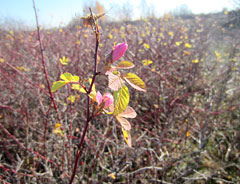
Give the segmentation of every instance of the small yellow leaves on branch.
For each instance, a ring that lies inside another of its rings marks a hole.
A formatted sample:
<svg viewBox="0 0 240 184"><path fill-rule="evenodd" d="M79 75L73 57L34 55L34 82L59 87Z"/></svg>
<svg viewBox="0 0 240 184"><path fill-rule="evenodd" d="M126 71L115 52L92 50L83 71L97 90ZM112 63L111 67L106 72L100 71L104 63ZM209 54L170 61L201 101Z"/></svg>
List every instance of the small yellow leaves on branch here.
<svg viewBox="0 0 240 184"><path fill-rule="evenodd" d="M147 49L151 48L150 47L150 45L146 43L144 43L144 47Z"/></svg>
<svg viewBox="0 0 240 184"><path fill-rule="evenodd" d="M62 65L67 65L69 61L69 58L66 58L64 55L61 59L60 57L60 61Z"/></svg>
<svg viewBox="0 0 240 184"><path fill-rule="evenodd" d="M193 46L191 44L187 43L185 43L185 47L187 48L191 48Z"/></svg>
<svg viewBox="0 0 240 184"><path fill-rule="evenodd" d="M19 66L16 68L20 71L25 71L25 72L29 71L29 69L21 66Z"/></svg>
<svg viewBox="0 0 240 184"><path fill-rule="evenodd" d="M148 59L144 59L143 61L142 59L142 62L144 65L145 66L149 65L153 63L152 61Z"/></svg>
<svg viewBox="0 0 240 184"><path fill-rule="evenodd" d="M215 49L215 54L217 58L218 61L221 61L221 54L217 51Z"/></svg>
<svg viewBox="0 0 240 184"><path fill-rule="evenodd" d="M116 179L116 177L114 173L109 173L111 174L107 175L113 179Z"/></svg>
<svg viewBox="0 0 240 184"><path fill-rule="evenodd" d="M61 124L60 123L56 123L53 131L54 133L55 134L62 137L64 136L64 134L63 136L64 132L61 128Z"/></svg>
<svg viewBox="0 0 240 184"><path fill-rule="evenodd" d="M168 32L169 36L173 36L174 35L173 32Z"/></svg>
<svg viewBox="0 0 240 184"><path fill-rule="evenodd" d="M74 103L79 96L77 95L72 95L68 97L68 100L72 103Z"/></svg>
<svg viewBox="0 0 240 184"><path fill-rule="evenodd" d="M192 59L192 63L198 63L200 61L197 59L193 60Z"/></svg>
<svg viewBox="0 0 240 184"><path fill-rule="evenodd" d="M177 47L178 46L181 45L182 42L176 42Z"/></svg>

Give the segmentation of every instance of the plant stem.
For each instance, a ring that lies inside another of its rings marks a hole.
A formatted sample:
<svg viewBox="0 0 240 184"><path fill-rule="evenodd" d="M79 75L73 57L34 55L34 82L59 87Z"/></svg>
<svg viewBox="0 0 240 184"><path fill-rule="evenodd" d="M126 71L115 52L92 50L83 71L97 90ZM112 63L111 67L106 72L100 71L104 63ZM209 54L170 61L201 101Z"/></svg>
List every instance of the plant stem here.
<svg viewBox="0 0 240 184"><path fill-rule="evenodd" d="M44 51L41 37L39 24L38 21L38 17L36 8L35 4L35 0L33 0L33 6L35 14L36 22L38 37L39 43L41 54L43 69L44 69L45 79L46 79L48 88L52 103L54 104L54 107L57 113L58 109L56 103L54 99L53 94L51 91L51 88L50 81L49 81L47 69L44 55ZM58 116L58 120L60 120L59 118Z"/></svg>
<svg viewBox="0 0 240 184"><path fill-rule="evenodd" d="M97 58L98 54L99 38L99 31L98 27L95 23L95 19L94 22L94 27L96 28L94 31L96 38L96 44L94 58L94 69L92 81L90 85L89 89L87 92L87 117L85 126L80 142L78 146L78 149L75 161L73 172L69 184L73 184L72 183L75 177L79 160L80 157L82 153L84 140L85 140L85 136L89 125L89 123L92 119L94 117L90 117L90 103L91 101L90 96L89 96L92 90L93 85L95 81L97 74L98 76L97 69ZM91 16L94 18L93 14L91 10L91 8L89 8L91 13Z"/></svg>

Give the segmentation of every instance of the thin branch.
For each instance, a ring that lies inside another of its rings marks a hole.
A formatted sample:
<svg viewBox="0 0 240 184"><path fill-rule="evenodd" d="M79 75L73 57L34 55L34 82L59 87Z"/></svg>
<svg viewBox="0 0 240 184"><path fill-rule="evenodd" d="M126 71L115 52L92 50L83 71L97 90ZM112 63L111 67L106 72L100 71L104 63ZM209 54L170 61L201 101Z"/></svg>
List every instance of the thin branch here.
<svg viewBox="0 0 240 184"><path fill-rule="evenodd" d="M39 44L40 48L41 55L43 68L44 69L45 79L46 79L48 88L52 103L54 104L54 107L57 113L58 109L56 103L54 99L53 94L51 91L51 85L49 79L47 70L46 63L44 55L44 50L42 41L41 37L39 24L38 21L38 17L36 8L35 4L35 0L33 0L33 6L35 14L36 22L38 37ZM58 120L60 121L60 119L58 116Z"/></svg>
<svg viewBox="0 0 240 184"><path fill-rule="evenodd" d="M80 157L82 153L84 140L85 140L85 135L86 135L89 124L93 117L91 116L90 115L90 104L91 100L89 94L91 93L93 86L94 83L97 75L98 75L97 70L97 57L98 53L99 39L99 31L98 27L95 23L95 21L91 8L89 8L91 13L91 17L92 17L94 21L93 22L94 25L91 25L95 27L94 31L96 38L96 42L94 58L94 68L93 77L88 91L87 92L87 112L86 116L87 116L85 127L79 144L78 147L78 149L76 157L73 171L69 184L72 184L75 177L79 160Z"/></svg>

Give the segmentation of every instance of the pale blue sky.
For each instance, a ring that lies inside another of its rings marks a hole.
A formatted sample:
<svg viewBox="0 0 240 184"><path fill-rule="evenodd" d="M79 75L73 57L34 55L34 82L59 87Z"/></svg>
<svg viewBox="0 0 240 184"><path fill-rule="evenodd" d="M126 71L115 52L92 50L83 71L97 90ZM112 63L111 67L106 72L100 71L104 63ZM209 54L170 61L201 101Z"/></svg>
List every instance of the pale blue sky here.
<svg viewBox="0 0 240 184"><path fill-rule="evenodd" d="M95 0L35 0L38 11L39 20L41 25L48 26L54 26L63 25L70 21L72 17L75 17L76 15L83 14L82 9L85 2L92 2ZM204 13L220 11L224 8L230 9L234 8L230 2L230 0L145 0L147 5L155 8L155 11L160 15L165 13L173 9L182 4L187 4L193 13ZM35 19L32 0L0 0L0 22L9 17L12 19L14 19L22 21L28 25L35 24ZM120 6L127 3L133 9L133 13L134 17L138 17L140 14L140 4L142 0L97 0L102 4L103 4L108 14L111 16L118 8Z"/></svg>

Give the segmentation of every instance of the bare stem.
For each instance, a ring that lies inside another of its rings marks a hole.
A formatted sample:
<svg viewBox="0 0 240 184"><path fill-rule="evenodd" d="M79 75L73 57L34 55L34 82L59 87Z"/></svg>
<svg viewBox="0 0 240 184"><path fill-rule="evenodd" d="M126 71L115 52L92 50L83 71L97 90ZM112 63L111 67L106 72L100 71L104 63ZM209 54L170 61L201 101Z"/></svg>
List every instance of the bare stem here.
<svg viewBox="0 0 240 184"><path fill-rule="evenodd" d="M45 59L44 54L44 50L42 41L41 37L39 24L38 22L38 18L35 2L35 0L33 0L33 6L35 14L36 22L38 37L39 44L41 53L42 63L44 71L46 82L47 80L47 84L48 88L52 103L54 104L54 107L57 113L58 109L56 103L54 99L53 94L51 91L51 87L48 75ZM58 116L58 120L60 120L59 118Z"/></svg>

